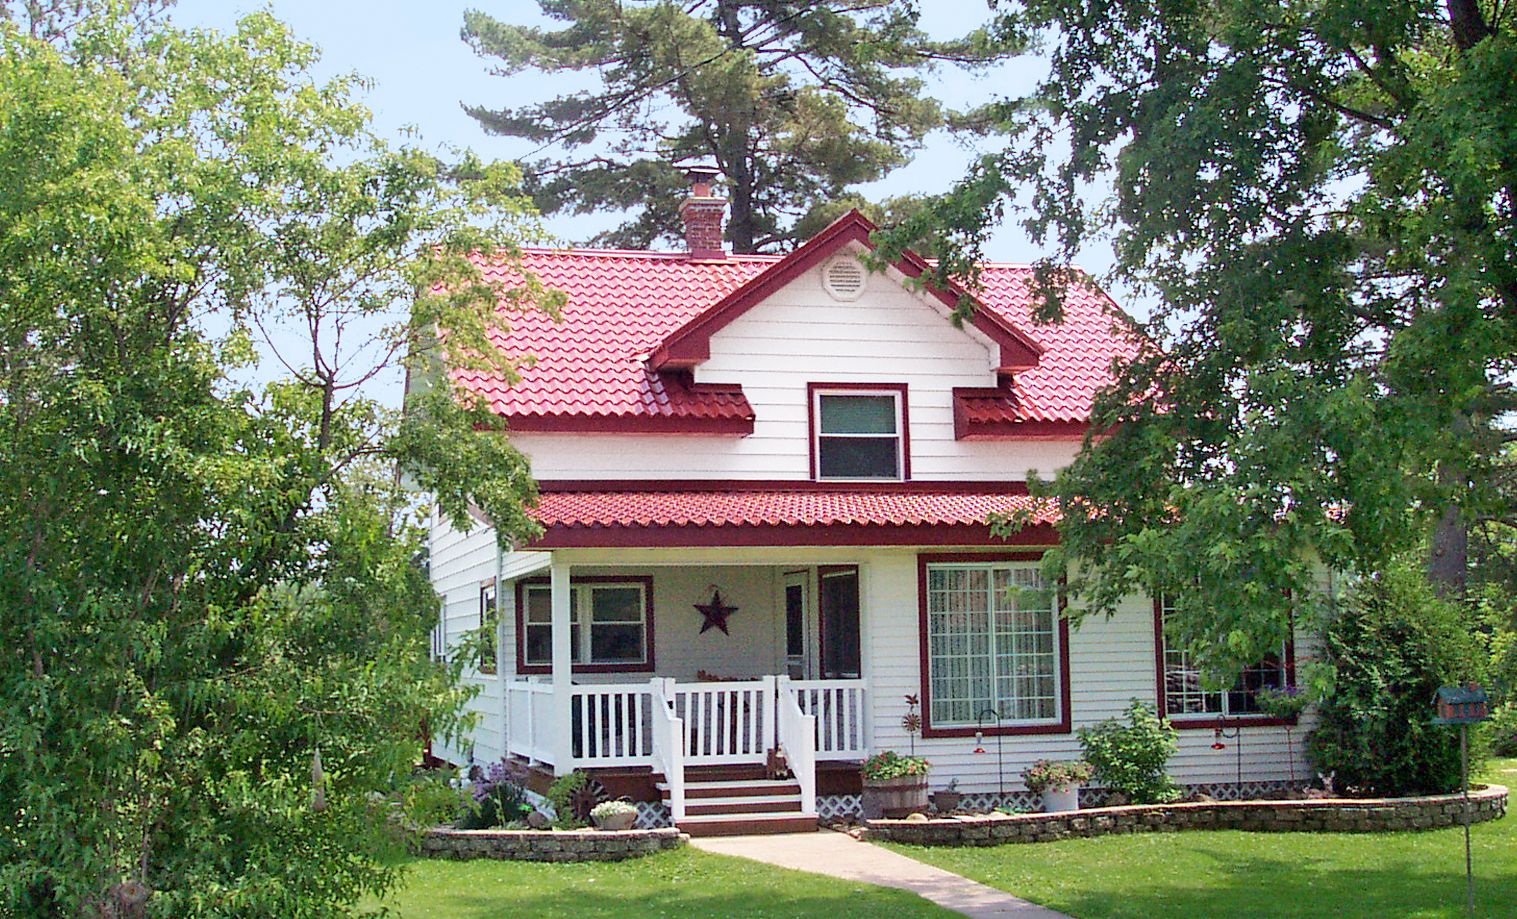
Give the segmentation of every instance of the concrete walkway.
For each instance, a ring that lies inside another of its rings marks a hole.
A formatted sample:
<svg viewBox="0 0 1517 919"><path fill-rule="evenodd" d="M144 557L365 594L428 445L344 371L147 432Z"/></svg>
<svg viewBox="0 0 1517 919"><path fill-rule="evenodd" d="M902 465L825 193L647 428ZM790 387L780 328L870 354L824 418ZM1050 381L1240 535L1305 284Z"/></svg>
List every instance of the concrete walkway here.
<svg viewBox="0 0 1517 919"><path fill-rule="evenodd" d="M1020 919L1070 919L1061 914L944 870L917 861L884 848L860 842L843 833L823 829L815 833L693 838L690 844L705 851L848 880L908 890L940 906L976 919L984 917L1016 917Z"/></svg>

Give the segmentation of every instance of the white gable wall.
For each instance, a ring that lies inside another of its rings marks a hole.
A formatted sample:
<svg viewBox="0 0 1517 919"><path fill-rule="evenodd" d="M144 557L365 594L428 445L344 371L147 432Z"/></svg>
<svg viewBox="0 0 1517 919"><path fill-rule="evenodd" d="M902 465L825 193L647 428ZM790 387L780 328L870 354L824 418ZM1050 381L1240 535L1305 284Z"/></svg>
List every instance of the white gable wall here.
<svg viewBox="0 0 1517 919"><path fill-rule="evenodd" d="M912 479L950 481L1020 481L1033 469L1046 476L1070 462L1080 446L1076 441L955 441L951 392L954 387L993 387L992 345L976 329L954 327L933 298L904 289L896 273L869 273L865 292L854 302L835 301L822 287L820 267L803 274L712 336L710 359L696 369L696 382L740 384L756 415L754 433L744 437L515 434L512 441L532 458L534 475L540 479L701 479L806 480L810 476L807 383L903 383L907 385Z"/></svg>

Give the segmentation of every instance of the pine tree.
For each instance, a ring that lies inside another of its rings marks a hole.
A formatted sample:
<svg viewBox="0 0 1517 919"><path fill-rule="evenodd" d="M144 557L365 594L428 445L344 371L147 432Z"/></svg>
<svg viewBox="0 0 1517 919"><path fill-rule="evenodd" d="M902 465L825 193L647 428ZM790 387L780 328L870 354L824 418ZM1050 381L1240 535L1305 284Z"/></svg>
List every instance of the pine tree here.
<svg viewBox="0 0 1517 919"><path fill-rule="evenodd" d="M967 67L984 66L1001 56L979 31L950 42L933 42L918 28L916 9L900 0L789 2L782 0L698 0L686 4L608 0L539 0L543 14L566 25L552 30L509 24L480 11L467 12L462 36L480 56L497 59L500 75L597 73L599 90L569 93L540 104L498 109L476 104L466 109L490 133L523 138L552 153L527 165L528 188L542 213L632 212L629 220L595 238L596 243L640 248L679 237L677 208L685 184L678 164L701 161L720 167L730 186L729 238L735 251L743 253L786 247L819 222L814 213L864 201L852 190L906 163L928 132L944 124L944 107L926 94L921 74L943 60Z"/></svg>

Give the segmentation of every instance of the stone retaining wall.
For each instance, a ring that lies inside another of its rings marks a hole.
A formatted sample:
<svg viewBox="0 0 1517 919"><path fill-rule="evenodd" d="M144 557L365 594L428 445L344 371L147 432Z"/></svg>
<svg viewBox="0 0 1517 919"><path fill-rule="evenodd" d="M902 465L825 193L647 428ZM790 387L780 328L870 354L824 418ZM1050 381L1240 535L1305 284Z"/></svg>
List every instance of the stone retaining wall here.
<svg viewBox="0 0 1517 919"><path fill-rule="evenodd" d="M621 831L577 830L560 831L536 830L460 830L448 828L434 828L426 832L421 841L421 853L427 857L458 859L492 859L551 862L568 861L617 861L681 847L689 837L672 828Z"/></svg>
<svg viewBox="0 0 1517 919"><path fill-rule="evenodd" d="M1412 798L1202 802L1161 805L1135 805L1049 814L991 814L916 820L872 820L865 823L864 838L914 844L982 846L1141 832L1170 832L1195 829L1212 830L1370 832L1418 830L1459 825L1462 821L1462 799L1460 794ZM1482 822L1502 817L1506 811L1507 789L1496 785L1471 792L1471 822Z"/></svg>

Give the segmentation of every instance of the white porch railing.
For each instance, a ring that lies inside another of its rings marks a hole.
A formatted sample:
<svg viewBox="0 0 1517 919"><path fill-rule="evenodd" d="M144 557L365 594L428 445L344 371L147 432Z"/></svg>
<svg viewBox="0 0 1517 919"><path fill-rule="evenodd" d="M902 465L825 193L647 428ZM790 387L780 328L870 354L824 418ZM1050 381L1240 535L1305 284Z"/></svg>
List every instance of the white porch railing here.
<svg viewBox="0 0 1517 919"><path fill-rule="evenodd" d="M551 684L522 681L513 681L505 683L505 704L507 712L507 735L506 746L509 753L535 761L552 762L553 741L558 732L552 714L553 688Z"/></svg>
<svg viewBox="0 0 1517 919"><path fill-rule="evenodd" d="M676 821L685 818L684 755L684 722L674 714L672 702L664 695L664 682L655 678L650 684L651 721L648 736L651 742L652 769L663 775L668 788L671 817Z"/></svg>
<svg viewBox="0 0 1517 919"><path fill-rule="evenodd" d="M557 724L552 683L515 681L505 683L506 749L511 754L554 765L557 771L579 768L650 766L682 789L685 766L763 763L772 748L782 747L798 777L804 772L814 795L815 761L858 760L868 756L866 681L862 680L801 680L770 676L753 680L685 683L658 677L647 683L575 684L570 689L569 724ZM554 762L563 732L568 732L568 763ZM803 745L796 732L804 726L810 731L810 743ZM666 736L672 725L679 729L676 739Z"/></svg>
<svg viewBox="0 0 1517 919"><path fill-rule="evenodd" d="M673 702L675 714L683 720L685 761L689 765L718 765L763 762L774 743L774 677L770 676L756 680L736 682L665 683L665 693Z"/></svg>
<svg viewBox="0 0 1517 919"><path fill-rule="evenodd" d="M780 677L777 684L776 705L777 744L785 755L787 764L800 786L802 813L808 817L817 814L816 801L817 724L815 715L804 714L798 703L798 695L790 689L788 677Z"/></svg>
<svg viewBox="0 0 1517 919"><path fill-rule="evenodd" d="M788 680L788 686L793 691L802 712L816 718L816 755L819 760L858 760L868 756L866 732L868 714L865 705L866 682L862 679L845 680Z"/></svg>

